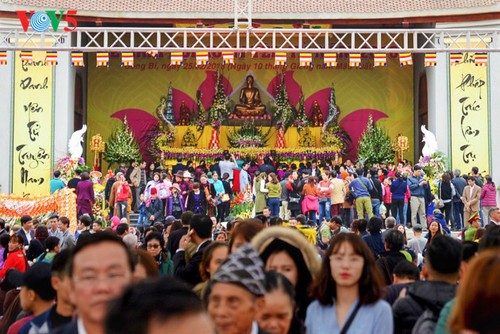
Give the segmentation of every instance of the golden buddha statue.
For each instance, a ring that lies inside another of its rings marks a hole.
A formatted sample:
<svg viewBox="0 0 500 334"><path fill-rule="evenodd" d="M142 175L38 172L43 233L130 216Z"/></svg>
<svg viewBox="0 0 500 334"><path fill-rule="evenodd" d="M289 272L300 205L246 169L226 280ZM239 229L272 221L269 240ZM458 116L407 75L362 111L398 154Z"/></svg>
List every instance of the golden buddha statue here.
<svg viewBox="0 0 500 334"><path fill-rule="evenodd" d="M320 108L318 101L314 101L311 109L310 118L310 124L314 127L322 126L324 123L323 118L323 114Z"/></svg>
<svg viewBox="0 0 500 334"><path fill-rule="evenodd" d="M191 113L189 109L185 104L185 103L184 99L181 103L179 115L179 125L189 125L191 120Z"/></svg>
<svg viewBox="0 0 500 334"><path fill-rule="evenodd" d="M261 103L260 93L257 88L253 87L254 81L254 76L248 75L246 79L247 86L241 89L240 96L240 104L235 105L235 115L242 117L246 117L250 116L253 117L257 117L265 115L266 109L265 105Z"/></svg>

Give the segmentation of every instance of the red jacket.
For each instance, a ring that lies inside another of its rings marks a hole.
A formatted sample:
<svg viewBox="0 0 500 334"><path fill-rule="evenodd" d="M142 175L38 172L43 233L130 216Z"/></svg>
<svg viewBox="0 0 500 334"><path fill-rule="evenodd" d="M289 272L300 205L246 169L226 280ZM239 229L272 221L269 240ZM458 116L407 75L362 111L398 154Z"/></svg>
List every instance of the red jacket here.
<svg viewBox="0 0 500 334"><path fill-rule="evenodd" d="M0 278L4 280L6 273L9 269L14 268L20 271L21 272L26 272L27 262L22 249L20 249L16 251L8 254L7 258L4 265L3 269L0 270Z"/></svg>

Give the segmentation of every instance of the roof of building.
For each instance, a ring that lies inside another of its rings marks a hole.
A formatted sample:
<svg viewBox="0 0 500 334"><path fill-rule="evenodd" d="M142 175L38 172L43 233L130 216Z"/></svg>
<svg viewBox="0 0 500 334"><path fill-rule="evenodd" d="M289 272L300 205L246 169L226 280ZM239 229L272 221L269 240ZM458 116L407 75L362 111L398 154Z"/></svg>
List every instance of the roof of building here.
<svg viewBox="0 0 500 334"><path fill-rule="evenodd" d="M254 19L317 19L321 20L350 19L362 19L433 16L475 14L495 12L500 12L500 0L414 0L408 1L392 0L252 0L253 11L252 15ZM154 1L134 0L87 0L83 1L71 0L0 0L0 10L11 11L18 9L76 9L81 16L91 16L132 18L168 18L230 19L234 18L234 0L158 0Z"/></svg>

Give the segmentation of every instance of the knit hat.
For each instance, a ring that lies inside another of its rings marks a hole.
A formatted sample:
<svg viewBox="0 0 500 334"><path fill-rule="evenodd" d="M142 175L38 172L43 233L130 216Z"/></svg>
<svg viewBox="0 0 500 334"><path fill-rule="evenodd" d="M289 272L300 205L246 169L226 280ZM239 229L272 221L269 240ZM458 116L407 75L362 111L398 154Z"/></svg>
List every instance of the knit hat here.
<svg viewBox="0 0 500 334"><path fill-rule="evenodd" d="M230 283L238 285L244 288L254 295L259 296L263 296L265 293L265 277L263 263L254 247L248 243L239 248L235 253L230 254L228 258L220 267L213 277L211 282Z"/></svg>
<svg viewBox="0 0 500 334"><path fill-rule="evenodd" d="M469 223L471 223L477 219L478 220L480 220L480 217L478 212L477 211L473 213L472 213L469 219L468 220Z"/></svg>
<svg viewBox="0 0 500 334"><path fill-rule="evenodd" d="M150 190L150 195L157 195L158 192L156 187L152 187Z"/></svg>

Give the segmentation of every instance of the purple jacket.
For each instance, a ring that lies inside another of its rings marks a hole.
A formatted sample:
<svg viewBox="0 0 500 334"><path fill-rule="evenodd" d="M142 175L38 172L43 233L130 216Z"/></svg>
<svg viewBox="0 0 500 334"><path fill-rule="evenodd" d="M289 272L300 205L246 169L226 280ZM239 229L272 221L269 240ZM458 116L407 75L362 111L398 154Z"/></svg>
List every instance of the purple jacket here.
<svg viewBox="0 0 500 334"><path fill-rule="evenodd" d="M497 206L496 195L496 189L495 185L491 183L488 183L483 186L481 193L481 198L483 207L484 206L493 206L493 207Z"/></svg>
<svg viewBox="0 0 500 334"><path fill-rule="evenodd" d="M173 195L171 195L171 196L167 198L166 209L166 216L168 216L172 215L173 203ZM180 194L178 194L180 203L181 211L184 212L185 212L185 201L182 195Z"/></svg>
<svg viewBox="0 0 500 334"><path fill-rule="evenodd" d="M95 200L93 187L93 183L88 180L78 182L76 189L76 193L77 197L76 201L77 205L77 213L80 214L88 213L92 213L92 204Z"/></svg>

